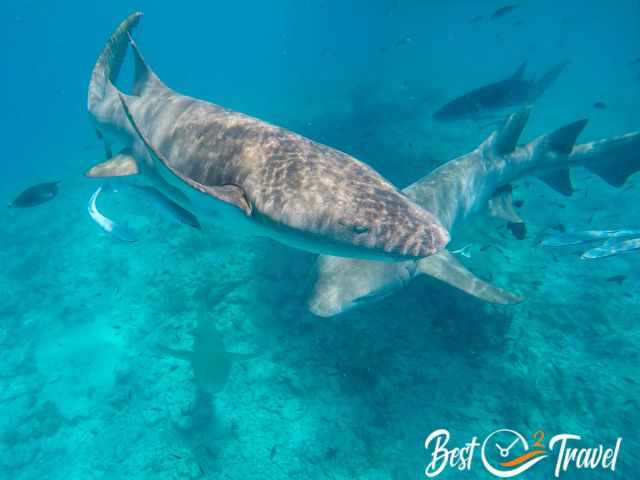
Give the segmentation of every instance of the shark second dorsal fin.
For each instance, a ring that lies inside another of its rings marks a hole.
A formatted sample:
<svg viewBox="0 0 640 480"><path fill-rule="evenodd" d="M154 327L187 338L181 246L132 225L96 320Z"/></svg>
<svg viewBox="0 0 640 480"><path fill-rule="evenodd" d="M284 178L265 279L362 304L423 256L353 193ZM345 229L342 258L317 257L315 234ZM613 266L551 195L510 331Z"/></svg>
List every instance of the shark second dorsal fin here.
<svg viewBox="0 0 640 480"><path fill-rule="evenodd" d="M523 223L523 221L514 208L512 200L512 189L511 185L505 185L494 192L488 203L489 214L493 217L515 223Z"/></svg>
<svg viewBox="0 0 640 480"><path fill-rule="evenodd" d="M452 254L445 250L442 251L418 261L417 268L418 272L437 279L469 294L479 299L496 304L516 304L522 302L523 298L508 292L483 281L465 268Z"/></svg>
<svg viewBox="0 0 640 480"><path fill-rule="evenodd" d="M570 154L578 137L585 127L588 122L588 119L582 119L562 127L543 137L545 142L549 149L559 153Z"/></svg>
<svg viewBox="0 0 640 480"><path fill-rule="evenodd" d="M493 148L496 155L505 155L514 151L517 145L517 143L528 120L531 109L530 107L526 107L510 115L495 136L493 143Z"/></svg>

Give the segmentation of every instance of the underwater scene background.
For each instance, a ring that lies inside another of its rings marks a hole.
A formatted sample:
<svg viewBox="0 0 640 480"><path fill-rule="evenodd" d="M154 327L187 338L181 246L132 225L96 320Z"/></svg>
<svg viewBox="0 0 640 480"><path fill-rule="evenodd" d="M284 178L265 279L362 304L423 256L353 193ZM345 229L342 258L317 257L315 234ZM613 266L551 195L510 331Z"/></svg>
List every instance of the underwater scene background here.
<svg viewBox="0 0 640 480"><path fill-rule="evenodd" d="M490 306L423 275L395 295L331 318L317 318L304 306L315 256L263 238L242 238L222 229L198 231L168 222L151 207L126 194L105 197L104 212L125 219L141 234L138 243L123 243L102 234L87 214L87 200L98 184L83 173L105 156L86 112L87 84L97 55L115 26L133 10L146 14L134 36L155 72L172 88L285 127L360 158L401 188L481 143L495 128L482 122L437 123L431 114L450 98L512 74L523 61L536 74L567 58L571 63L536 104L522 138L526 141L580 118L590 118L579 143L640 130L640 20L639 1L529 1L500 18L489 19L501 2L382 0L375 1L55 2L24 0L1 3L3 68L1 77L3 153L0 195L8 204L25 186L61 179L58 197L34 209L0 209L0 478L50 478L425 479L425 436L441 427L452 432L451 447L500 429L577 433L590 445L610 445L624 437L616 471L566 471L561 478L635 478L640 470L640 369L639 282L640 253L592 262L580 260L580 248L542 249L537 242L556 225L576 230L640 227L638 175L617 190L581 168L572 172L575 194L566 199L533 177L518 182L514 193L527 226L527 238L517 241L502 222L480 213L454 228L451 250L471 244L471 258L461 260L475 275L527 298L516 306ZM492 478L476 460L470 471L446 470L440 478ZM550 461L536 466L518 478L552 478L554 465Z"/></svg>

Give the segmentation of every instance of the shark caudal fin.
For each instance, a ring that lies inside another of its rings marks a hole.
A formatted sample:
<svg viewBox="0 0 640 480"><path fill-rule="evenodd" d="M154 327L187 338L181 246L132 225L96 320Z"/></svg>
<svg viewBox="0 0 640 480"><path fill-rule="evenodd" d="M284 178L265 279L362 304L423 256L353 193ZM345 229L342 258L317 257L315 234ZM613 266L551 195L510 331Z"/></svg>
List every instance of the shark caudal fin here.
<svg viewBox="0 0 640 480"><path fill-rule="evenodd" d="M522 302L523 298L508 292L483 281L465 268L452 254L445 250L442 251L418 261L417 267L419 272L428 276L435 278L479 299L490 303L499 304L516 304Z"/></svg>
<svg viewBox="0 0 640 480"><path fill-rule="evenodd" d="M575 147L571 154L572 163L582 166L598 176L610 185L618 188L624 185L627 180L631 175L640 170L640 132L634 132L620 136L579 145Z"/></svg>
<svg viewBox="0 0 640 480"><path fill-rule="evenodd" d="M88 107L89 111L93 111L95 107L107 97L115 89L114 84L118 76L125 58L129 41L129 31L136 27L142 15L141 11L130 15L118 26L104 46L97 60L92 72L88 93Z"/></svg>
<svg viewBox="0 0 640 480"><path fill-rule="evenodd" d="M560 168L538 176L538 178L556 191L566 196L571 196L574 190L572 185L569 171L570 165L568 159L572 152L576 141L588 122L585 118L560 128L553 132L535 140L535 154L539 158L550 157L564 159L564 168ZM553 168L553 164L548 166Z"/></svg>
<svg viewBox="0 0 640 480"><path fill-rule="evenodd" d="M95 112L104 100L117 100L116 94L121 93L115 86L127 52L127 47L131 45L133 54L134 68L134 77L132 95L137 96L144 95L149 89L156 88L166 89L166 87L149 67L143 58L131 35L132 31L138 24L143 13L137 12L130 15L118 26L104 46L93 69L89 86L88 99L88 108L90 112Z"/></svg>

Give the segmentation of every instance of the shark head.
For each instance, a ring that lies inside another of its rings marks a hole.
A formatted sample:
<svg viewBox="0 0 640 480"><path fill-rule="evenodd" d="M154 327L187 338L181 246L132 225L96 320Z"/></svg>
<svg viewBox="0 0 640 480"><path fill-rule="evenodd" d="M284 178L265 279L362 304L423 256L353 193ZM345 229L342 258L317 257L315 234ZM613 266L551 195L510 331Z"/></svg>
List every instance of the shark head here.
<svg viewBox="0 0 640 480"><path fill-rule="evenodd" d="M352 309L381 299L404 287L411 279L415 273L416 261L390 262L373 262L364 260L325 256L319 256L314 268L315 282L308 303L309 310L315 315L322 317L329 317L343 313Z"/></svg>

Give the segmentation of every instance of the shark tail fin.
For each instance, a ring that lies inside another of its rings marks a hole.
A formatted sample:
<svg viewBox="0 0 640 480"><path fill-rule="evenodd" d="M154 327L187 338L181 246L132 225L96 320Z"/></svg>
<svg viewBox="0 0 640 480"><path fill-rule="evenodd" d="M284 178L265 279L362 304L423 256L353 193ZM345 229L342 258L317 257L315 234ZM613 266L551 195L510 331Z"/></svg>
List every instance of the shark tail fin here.
<svg viewBox="0 0 640 480"><path fill-rule="evenodd" d="M139 22L142 13L136 12L127 17L116 29L106 43L101 52L92 71L88 94L88 108L91 112L109 93L115 89L114 85L123 64L129 42L129 33Z"/></svg>
<svg viewBox="0 0 640 480"><path fill-rule="evenodd" d="M536 155L545 156L551 154L563 159L567 159L572 153L576 140L587 124L588 120L583 119L562 127L549 134L546 135L535 141ZM569 169L568 162L564 162L567 166L539 176L538 178L556 191L566 196L571 196L574 190L572 184Z"/></svg>
<svg viewBox="0 0 640 480"><path fill-rule="evenodd" d="M600 177L610 185L618 188L623 186L631 175L640 170L640 132L634 132L620 136L576 146L571 156L572 162L582 166Z"/></svg>
<svg viewBox="0 0 640 480"><path fill-rule="evenodd" d="M483 281L465 268L452 254L445 250L443 250L435 254L420 260L417 267L419 272L428 276L435 278L463 291L477 298L490 303L499 304L516 304L522 302L523 298L508 292Z"/></svg>

